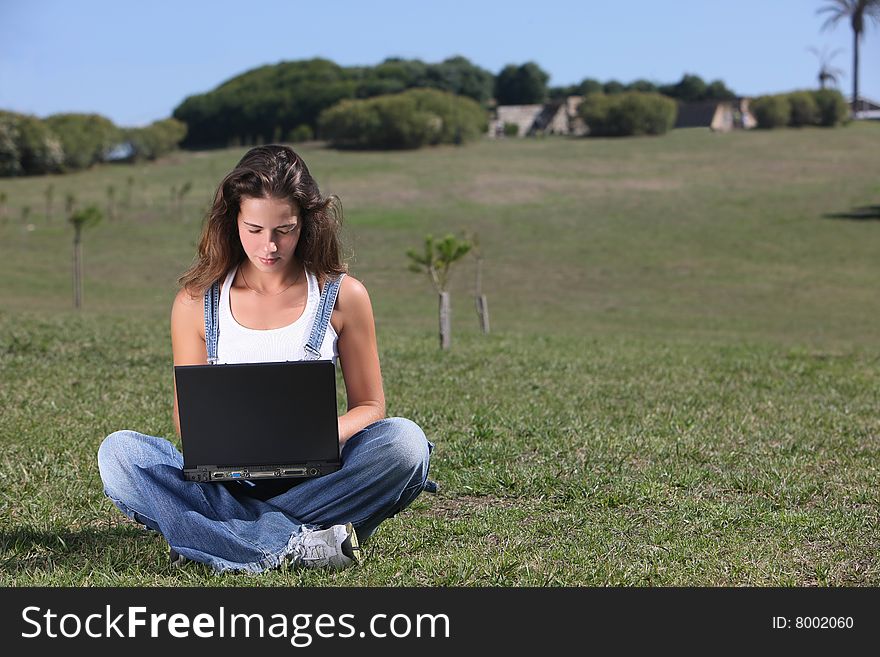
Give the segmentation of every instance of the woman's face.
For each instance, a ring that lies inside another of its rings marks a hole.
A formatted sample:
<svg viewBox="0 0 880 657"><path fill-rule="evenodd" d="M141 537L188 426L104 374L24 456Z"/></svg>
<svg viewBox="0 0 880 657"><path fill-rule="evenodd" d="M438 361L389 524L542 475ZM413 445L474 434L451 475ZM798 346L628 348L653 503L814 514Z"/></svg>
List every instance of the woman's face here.
<svg viewBox="0 0 880 657"><path fill-rule="evenodd" d="M239 237L246 255L253 265L262 272L269 273L282 271L291 265L301 231L300 211L297 205L281 199L245 197L241 199L238 221Z"/></svg>

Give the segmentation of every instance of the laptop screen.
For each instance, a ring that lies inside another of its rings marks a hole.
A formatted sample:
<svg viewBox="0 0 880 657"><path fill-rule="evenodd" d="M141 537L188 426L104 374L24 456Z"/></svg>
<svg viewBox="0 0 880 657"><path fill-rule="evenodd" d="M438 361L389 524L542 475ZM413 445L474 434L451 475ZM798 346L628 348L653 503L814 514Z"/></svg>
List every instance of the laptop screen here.
<svg viewBox="0 0 880 657"><path fill-rule="evenodd" d="M332 361L304 361L298 362L189 366L175 366L179 415L185 468L209 465L228 467L285 464L312 461L339 461L335 368Z"/></svg>

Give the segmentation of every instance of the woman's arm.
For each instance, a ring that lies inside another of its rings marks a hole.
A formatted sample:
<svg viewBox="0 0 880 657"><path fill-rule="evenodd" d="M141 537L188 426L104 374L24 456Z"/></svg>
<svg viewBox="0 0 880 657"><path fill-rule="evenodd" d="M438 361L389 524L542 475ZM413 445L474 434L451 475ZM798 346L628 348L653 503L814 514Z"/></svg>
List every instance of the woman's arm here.
<svg viewBox="0 0 880 657"><path fill-rule="evenodd" d="M339 418L340 446L344 444L351 436L371 424L385 417L385 401L379 361L373 312L368 292L361 282L347 275L342 281L332 319L332 323L338 335L337 345L347 395L348 411Z"/></svg>
<svg viewBox="0 0 880 657"><path fill-rule="evenodd" d="M207 365L207 357L204 330L204 323L203 302L201 298L193 299L185 289L181 289L174 300L171 315L171 330L173 361L173 365ZM173 419L176 432L180 437L180 425L175 381L174 390Z"/></svg>

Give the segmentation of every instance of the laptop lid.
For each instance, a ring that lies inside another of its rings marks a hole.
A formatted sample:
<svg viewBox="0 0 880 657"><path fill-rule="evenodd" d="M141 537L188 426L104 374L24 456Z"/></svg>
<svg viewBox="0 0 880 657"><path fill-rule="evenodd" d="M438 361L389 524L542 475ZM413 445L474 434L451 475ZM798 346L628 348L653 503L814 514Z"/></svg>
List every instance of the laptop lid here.
<svg viewBox="0 0 880 657"><path fill-rule="evenodd" d="M208 465L224 467L253 467L324 461L339 463L339 454L335 367L332 361L296 361L268 363L174 366L185 469Z"/></svg>

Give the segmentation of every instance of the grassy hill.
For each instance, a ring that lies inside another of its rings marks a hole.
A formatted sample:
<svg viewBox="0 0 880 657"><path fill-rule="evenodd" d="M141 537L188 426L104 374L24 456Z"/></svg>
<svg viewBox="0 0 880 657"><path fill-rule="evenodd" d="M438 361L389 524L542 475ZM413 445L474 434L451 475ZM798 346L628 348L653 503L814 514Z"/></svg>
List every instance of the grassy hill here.
<svg viewBox="0 0 880 657"><path fill-rule="evenodd" d="M300 150L324 190L342 197L352 273L366 283L374 302L389 412L416 419L437 446L431 472L442 484L440 496L425 496L377 532L364 567L341 573L271 573L259 578L213 577L199 568L169 570L161 538L139 531L103 500L94 455L102 436L121 427L171 437L168 315L177 277L192 259L202 214L215 185L245 149L180 154L145 167L110 166L61 177L0 180L8 201L0 232L0 443L6 472L0 492L0 584L339 584L568 585L877 584L877 419L880 211L880 125L861 123L844 128L720 134L684 129L658 139L486 141L470 147L391 153L341 153L309 145ZM420 245L425 233L478 231L485 255L484 284L492 316L492 336L480 336L472 296L474 265L468 260L453 273L453 350L437 350L435 297L427 279L407 271L406 249ZM132 176L130 207L85 234L85 308L72 310L72 232L59 211L66 193L106 206L108 185L124 200ZM193 183L179 216L170 199L171 187ZM45 189L52 183L55 212L45 219Z"/></svg>

